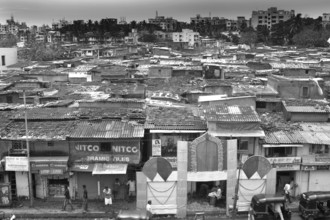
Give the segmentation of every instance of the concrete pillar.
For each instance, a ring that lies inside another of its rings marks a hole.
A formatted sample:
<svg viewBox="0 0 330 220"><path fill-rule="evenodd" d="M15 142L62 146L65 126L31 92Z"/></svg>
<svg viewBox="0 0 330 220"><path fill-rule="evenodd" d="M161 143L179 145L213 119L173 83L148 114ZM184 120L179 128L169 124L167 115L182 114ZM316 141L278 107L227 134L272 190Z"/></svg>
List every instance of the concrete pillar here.
<svg viewBox="0 0 330 220"><path fill-rule="evenodd" d="M177 146L177 198L177 207L178 205L177 212L177 218L185 218L187 214L187 177L188 157L188 142L182 141L178 141Z"/></svg>
<svg viewBox="0 0 330 220"><path fill-rule="evenodd" d="M28 172L15 171L16 184L17 196L24 196L29 197L29 185L28 176Z"/></svg>
<svg viewBox="0 0 330 220"><path fill-rule="evenodd" d="M277 170L276 168L272 168L267 175L266 186L265 193L271 195L275 195L276 193L276 182Z"/></svg>
<svg viewBox="0 0 330 220"><path fill-rule="evenodd" d="M226 142L227 156L227 180L226 199L226 213L229 217L229 205L231 205L232 206L234 201L233 198L235 194L235 187L237 183L237 140L235 139L233 140L227 140Z"/></svg>
<svg viewBox="0 0 330 220"><path fill-rule="evenodd" d="M147 200L147 178L143 172L136 172L136 208L139 209L144 209L146 208Z"/></svg>

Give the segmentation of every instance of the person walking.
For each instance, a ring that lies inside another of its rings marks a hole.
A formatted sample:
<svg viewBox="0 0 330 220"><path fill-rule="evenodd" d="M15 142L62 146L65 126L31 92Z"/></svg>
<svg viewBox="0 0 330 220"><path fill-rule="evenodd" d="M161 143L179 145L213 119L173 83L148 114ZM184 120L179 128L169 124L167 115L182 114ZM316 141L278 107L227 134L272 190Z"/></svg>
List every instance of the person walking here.
<svg viewBox="0 0 330 220"><path fill-rule="evenodd" d="M86 187L86 185L83 185L83 202L82 204L83 212L88 212L88 193Z"/></svg>
<svg viewBox="0 0 330 220"><path fill-rule="evenodd" d="M108 213L110 211L112 203L112 194L111 189L107 186L105 186L105 189L103 191L104 198L106 211L104 212Z"/></svg>
<svg viewBox="0 0 330 220"><path fill-rule="evenodd" d="M74 210L71 199L69 189L69 188L66 184L65 189L65 194L64 192L65 198L64 203L62 209L62 211L65 211L66 210L66 206L69 204L71 207L72 212Z"/></svg>
<svg viewBox="0 0 330 220"><path fill-rule="evenodd" d="M287 182L284 187L284 190L285 196L288 202L291 203L290 190L291 192L290 182Z"/></svg>

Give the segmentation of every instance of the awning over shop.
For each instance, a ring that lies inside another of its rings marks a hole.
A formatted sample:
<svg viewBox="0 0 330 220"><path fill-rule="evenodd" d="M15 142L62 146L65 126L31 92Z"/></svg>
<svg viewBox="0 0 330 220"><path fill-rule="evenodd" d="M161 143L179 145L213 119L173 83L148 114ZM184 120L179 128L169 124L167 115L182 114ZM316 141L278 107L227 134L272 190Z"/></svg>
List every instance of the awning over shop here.
<svg viewBox="0 0 330 220"><path fill-rule="evenodd" d="M95 165L94 163L94 168L92 172L92 175L96 175L111 174L126 174L127 170L127 168L128 164L110 164L100 163L96 163Z"/></svg>
<svg viewBox="0 0 330 220"><path fill-rule="evenodd" d="M79 164L75 163L75 165L74 163L72 167L71 165L70 171L79 172L92 172L94 168L94 164Z"/></svg>
<svg viewBox="0 0 330 220"><path fill-rule="evenodd" d="M67 166L69 157L67 156L44 156L42 157L30 157L31 172L32 171L37 171L41 174L63 174L65 170L66 171L67 171L68 165Z"/></svg>
<svg viewBox="0 0 330 220"><path fill-rule="evenodd" d="M68 156L43 156L41 157L30 157L30 162L43 163L57 162L60 163L67 163L69 158Z"/></svg>
<svg viewBox="0 0 330 220"><path fill-rule="evenodd" d="M303 145L295 144L263 144L265 145L261 145L265 148L280 147L303 147Z"/></svg>
<svg viewBox="0 0 330 220"><path fill-rule="evenodd" d="M208 131L209 134L216 137L265 137L265 135L264 131L260 129L261 130L244 130L220 131Z"/></svg>

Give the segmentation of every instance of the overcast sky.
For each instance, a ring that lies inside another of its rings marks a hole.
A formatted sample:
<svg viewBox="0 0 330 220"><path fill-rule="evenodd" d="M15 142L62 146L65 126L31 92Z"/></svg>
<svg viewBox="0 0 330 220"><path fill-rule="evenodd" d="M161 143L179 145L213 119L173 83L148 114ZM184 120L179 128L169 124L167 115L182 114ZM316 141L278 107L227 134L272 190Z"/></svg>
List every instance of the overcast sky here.
<svg viewBox="0 0 330 220"><path fill-rule="evenodd" d="M86 20L99 20L103 18L116 18L125 17L128 22L133 20L140 21L155 17L156 9L159 16L172 17L180 21L190 21L190 17L194 17L197 13L203 16L215 16L233 19L239 16L244 16L249 19L253 10L265 10L270 7L277 7L278 9L293 10L297 13L315 18L325 13L330 13L330 0L0 0L0 23L4 24L6 20L13 14L15 20L20 22L25 21L29 26L33 25L50 24L54 21L64 18L69 21L81 19Z"/></svg>

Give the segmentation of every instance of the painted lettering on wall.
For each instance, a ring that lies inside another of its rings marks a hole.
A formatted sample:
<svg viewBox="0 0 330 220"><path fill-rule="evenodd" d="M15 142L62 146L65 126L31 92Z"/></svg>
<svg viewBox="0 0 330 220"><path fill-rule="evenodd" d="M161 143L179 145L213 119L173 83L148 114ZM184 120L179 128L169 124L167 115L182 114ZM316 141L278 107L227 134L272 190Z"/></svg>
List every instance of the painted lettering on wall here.
<svg viewBox="0 0 330 220"><path fill-rule="evenodd" d="M94 152L98 152L100 151L100 147L97 145L93 145L89 144L91 145L85 144L77 144L76 146L75 144L75 149L78 151L85 151Z"/></svg>
<svg viewBox="0 0 330 220"><path fill-rule="evenodd" d="M87 161L91 161L96 162L96 161L103 162L107 162L111 161L111 160L110 156L88 156L86 157Z"/></svg>
<svg viewBox="0 0 330 220"><path fill-rule="evenodd" d="M112 152L115 153L126 154L124 153L129 154L135 154L139 152L139 151L138 147L134 146L112 146Z"/></svg>

